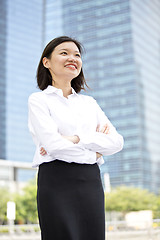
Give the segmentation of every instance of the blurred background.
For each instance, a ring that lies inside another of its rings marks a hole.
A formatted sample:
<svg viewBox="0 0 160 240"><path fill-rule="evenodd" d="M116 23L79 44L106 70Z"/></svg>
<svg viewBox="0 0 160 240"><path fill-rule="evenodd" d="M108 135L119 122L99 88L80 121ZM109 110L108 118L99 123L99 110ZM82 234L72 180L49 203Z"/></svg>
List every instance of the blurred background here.
<svg viewBox="0 0 160 240"><path fill-rule="evenodd" d="M85 75L90 89L87 94L93 96L116 128L125 140L124 150L116 154L105 158L105 163L101 167L102 178L106 195L106 239L121 239L121 235L125 231L122 239L160 239L160 130L160 4L160 0L46 0L0 0L0 139L0 224L15 223L20 224L37 224L37 215L35 201L36 193L36 169L30 168L35 148L27 127L28 109L27 102L30 94L38 90L36 82L36 71L41 54L46 44L55 37L65 35L75 38L81 42L85 49L83 56L83 63ZM16 202L16 217L7 218L7 201ZM0 239L10 233L18 231L9 231L1 225L0 232ZM127 215L132 211L132 223L142 218L141 223L131 225ZM34 225L34 239L39 239L38 225ZM140 226L144 219L148 219L147 225ZM23 233L33 232L26 229L23 225ZM128 230L135 232L126 236ZM28 234L26 239L30 239ZM14 239L23 239L18 237Z"/></svg>

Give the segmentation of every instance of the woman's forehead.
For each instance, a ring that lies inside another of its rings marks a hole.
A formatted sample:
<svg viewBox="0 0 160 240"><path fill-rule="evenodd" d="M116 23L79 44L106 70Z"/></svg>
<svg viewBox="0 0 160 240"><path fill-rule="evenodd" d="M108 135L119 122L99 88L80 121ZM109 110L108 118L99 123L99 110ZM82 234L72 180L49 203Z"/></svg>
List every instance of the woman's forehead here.
<svg viewBox="0 0 160 240"><path fill-rule="evenodd" d="M79 50L77 46L74 42L64 42L62 43L57 46L56 46L55 50L59 51L62 50L69 50L67 51L71 50L77 52L79 52Z"/></svg>

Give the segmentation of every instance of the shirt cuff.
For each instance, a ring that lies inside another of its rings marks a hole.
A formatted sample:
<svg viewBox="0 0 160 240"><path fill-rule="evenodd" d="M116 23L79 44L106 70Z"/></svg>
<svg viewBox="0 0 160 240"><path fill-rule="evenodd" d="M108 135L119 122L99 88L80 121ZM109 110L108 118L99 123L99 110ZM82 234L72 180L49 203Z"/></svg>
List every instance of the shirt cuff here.
<svg viewBox="0 0 160 240"><path fill-rule="evenodd" d="M102 155L101 157L97 159L97 163L100 167L104 162L104 159Z"/></svg>

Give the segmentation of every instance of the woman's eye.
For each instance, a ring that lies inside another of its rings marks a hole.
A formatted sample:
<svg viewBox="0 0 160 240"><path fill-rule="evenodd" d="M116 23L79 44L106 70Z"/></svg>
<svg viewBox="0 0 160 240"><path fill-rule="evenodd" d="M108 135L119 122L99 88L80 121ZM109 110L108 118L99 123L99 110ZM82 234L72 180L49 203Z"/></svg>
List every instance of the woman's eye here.
<svg viewBox="0 0 160 240"><path fill-rule="evenodd" d="M62 52L61 55L67 55L67 52Z"/></svg>
<svg viewBox="0 0 160 240"><path fill-rule="evenodd" d="M81 57L81 55L80 54L76 54L76 56Z"/></svg>

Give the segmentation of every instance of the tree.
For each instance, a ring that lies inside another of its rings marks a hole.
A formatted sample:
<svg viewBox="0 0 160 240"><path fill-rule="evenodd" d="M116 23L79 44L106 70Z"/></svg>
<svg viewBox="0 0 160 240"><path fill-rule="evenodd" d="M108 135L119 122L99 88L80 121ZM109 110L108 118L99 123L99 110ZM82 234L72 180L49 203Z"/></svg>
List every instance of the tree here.
<svg viewBox="0 0 160 240"><path fill-rule="evenodd" d="M143 190L138 188L122 186L121 187L117 187L117 188L111 191L111 193L105 195L105 205L106 211L114 211L126 213L131 211L148 210L153 210L155 206L157 197L152 193L148 192L147 190Z"/></svg>
<svg viewBox="0 0 160 240"><path fill-rule="evenodd" d="M11 201L11 195L8 190L7 188L0 188L0 225L8 223L7 222L7 203L10 199Z"/></svg>
<svg viewBox="0 0 160 240"><path fill-rule="evenodd" d="M154 206L153 209L154 218L156 219L160 219L160 195L158 195Z"/></svg>
<svg viewBox="0 0 160 240"><path fill-rule="evenodd" d="M36 196L36 184L35 180L32 180L24 187L23 191L23 195L17 194L15 195L16 209L16 221L20 223L37 223L38 219L37 209Z"/></svg>

